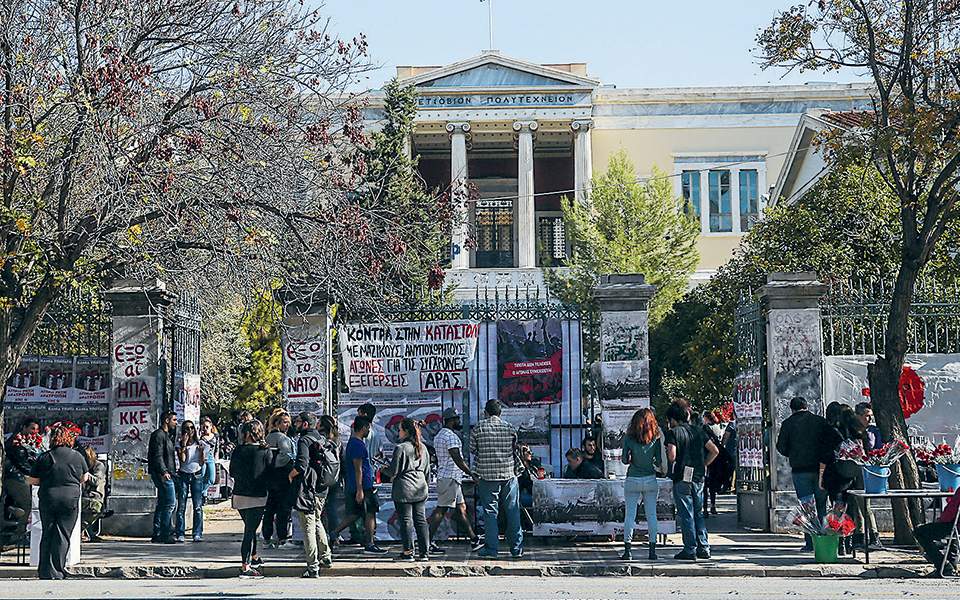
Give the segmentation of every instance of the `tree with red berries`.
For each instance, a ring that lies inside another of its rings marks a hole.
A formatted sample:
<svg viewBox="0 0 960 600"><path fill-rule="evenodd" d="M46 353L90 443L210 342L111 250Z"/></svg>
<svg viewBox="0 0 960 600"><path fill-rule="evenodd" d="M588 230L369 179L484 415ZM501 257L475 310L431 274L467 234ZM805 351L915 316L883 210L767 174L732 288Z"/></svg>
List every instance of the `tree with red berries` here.
<svg viewBox="0 0 960 600"><path fill-rule="evenodd" d="M347 92L367 66L365 37L337 40L320 12L307 10L296 0L0 0L0 351L0 381L10 378L49 307L70 287L106 283L116 277L166 280L173 283L210 279L212 287L228 284L252 290L271 289L279 281L306 294L317 292L345 305L375 304L392 290L371 274L373 259L396 280L421 277L422 264L407 257L437 222L374 195L353 193L368 176L361 101Z"/></svg>

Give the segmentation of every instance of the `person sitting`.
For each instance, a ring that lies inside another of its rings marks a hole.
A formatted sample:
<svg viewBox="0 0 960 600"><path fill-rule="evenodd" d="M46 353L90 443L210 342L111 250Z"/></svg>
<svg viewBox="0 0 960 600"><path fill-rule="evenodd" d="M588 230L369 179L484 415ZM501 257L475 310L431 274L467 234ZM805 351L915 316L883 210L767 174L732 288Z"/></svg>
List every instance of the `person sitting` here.
<svg viewBox="0 0 960 600"><path fill-rule="evenodd" d="M603 479L603 473L592 463L586 460L582 450L575 448L571 448L565 454L568 464L564 474L564 479Z"/></svg>
<svg viewBox="0 0 960 600"><path fill-rule="evenodd" d="M949 501L936 522L930 523L917 527L913 532L914 536L921 547L927 560L935 567L928 577L953 576L957 575L957 562L960 542L956 540L950 541L957 518L957 513L960 508L960 489L958 489ZM949 554L944 565L945 552L943 548L949 543Z"/></svg>
<svg viewBox="0 0 960 600"><path fill-rule="evenodd" d="M598 470L603 473L605 469L604 461L601 453L598 448L598 441L596 436L589 434L583 438L582 449L584 456L584 460L590 463Z"/></svg>
<svg viewBox="0 0 960 600"><path fill-rule="evenodd" d="M83 542L96 542L101 541L94 527L97 521L109 515L103 512L106 494L107 471L104 463L100 461L95 450L90 447L86 447L83 452L88 468L88 477L81 490L81 534Z"/></svg>

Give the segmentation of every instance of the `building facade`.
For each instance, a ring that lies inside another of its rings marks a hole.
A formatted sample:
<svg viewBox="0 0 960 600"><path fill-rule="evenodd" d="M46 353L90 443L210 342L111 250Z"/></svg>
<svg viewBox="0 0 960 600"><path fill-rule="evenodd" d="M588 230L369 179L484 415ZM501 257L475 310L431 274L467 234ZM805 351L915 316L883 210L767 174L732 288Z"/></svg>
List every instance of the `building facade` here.
<svg viewBox="0 0 960 600"><path fill-rule="evenodd" d="M419 108L409 150L418 156L421 175L431 188L460 189L467 181L478 195L467 205L465 224L452 233L451 262L447 277L461 299L468 300L493 288L543 286L542 268L562 267L571 250L562 226L562 198L589 202L590 177L605 170L611 156L623 149L643 177L658 169L672 178L677 196L682 196L701 220L700 263L691 284L705 281L730 258L741 238L762 215L770 189L777 180L800 120L809 111L854 111L870 106L867 85L822 83L796 86L619 89L590 77L584 63L539 65L490 52L443 67L397 67L399 81L417 87ZM371 128L383 117L377 101L383 97L374 91L365 116Z"/></svg>

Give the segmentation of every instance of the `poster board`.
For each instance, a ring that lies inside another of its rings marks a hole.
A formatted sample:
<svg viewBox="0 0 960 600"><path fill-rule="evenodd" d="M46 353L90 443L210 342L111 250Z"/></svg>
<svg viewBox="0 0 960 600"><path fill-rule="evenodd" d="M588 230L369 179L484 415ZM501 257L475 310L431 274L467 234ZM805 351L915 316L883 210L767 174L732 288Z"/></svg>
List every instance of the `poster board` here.
<svg viewBox="0 0 960 600"><path fill-rule="evenodd" d="M584 480L562 479L533 480L533 507L529 510L534 523L533 534L539 536L565 536L580 535L589 536L622 535L625 514L624 479ZM672 490L672 482L668 479L658 479L659 489L657 504L658 533L667 534L676 533L675 508ZM647 526L643 509L637 511L637 531L647 531Z"/></svg>
<svg viewBox="0 0 960 600"><path fill-rule="evenodd" d="M498 321L496 325L497 338L498 396L504 407L524 407L556 404L563 401L563 339L561 321L555 318L543 318L529 321Z"/></svg>

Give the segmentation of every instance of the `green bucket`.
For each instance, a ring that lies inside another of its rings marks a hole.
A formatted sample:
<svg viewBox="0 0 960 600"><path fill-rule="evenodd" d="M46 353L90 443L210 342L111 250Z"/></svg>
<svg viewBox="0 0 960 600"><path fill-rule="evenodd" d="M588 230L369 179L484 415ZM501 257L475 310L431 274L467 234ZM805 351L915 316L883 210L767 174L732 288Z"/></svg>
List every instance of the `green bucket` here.
<svg viewBox="0 0 960 600"><path fill-rule="evenodd" d="M836 563L838 559L839 536L835 535L812 535L815 558L816 563Z"/></svg>

